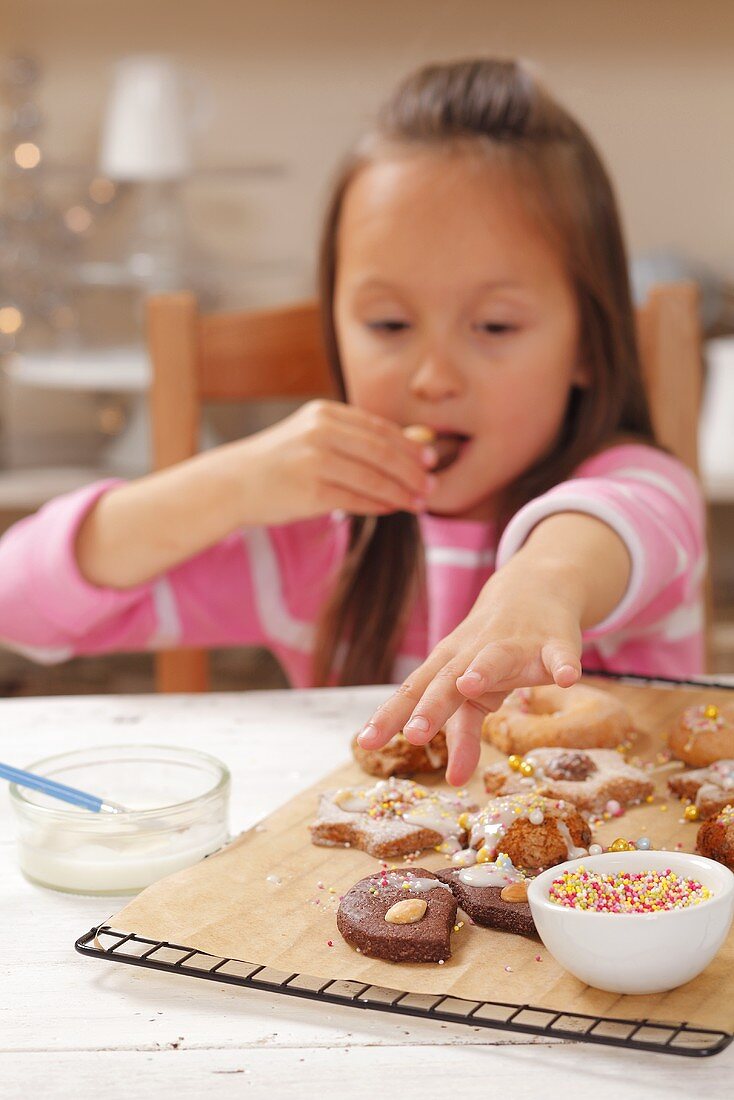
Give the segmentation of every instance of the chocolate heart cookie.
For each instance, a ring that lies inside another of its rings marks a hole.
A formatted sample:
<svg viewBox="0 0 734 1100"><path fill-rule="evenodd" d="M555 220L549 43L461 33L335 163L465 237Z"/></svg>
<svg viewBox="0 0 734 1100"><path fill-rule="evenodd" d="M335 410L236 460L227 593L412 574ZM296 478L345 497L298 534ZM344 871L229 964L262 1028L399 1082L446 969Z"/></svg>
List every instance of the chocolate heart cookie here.
<svg viewBox="0 0 734 1100"><path fill-rule="evenodd" d="M461 909L478 925L525 936L537 934L527 897L527 881L507 857L500 855L495 863L476 864L471 867L450 867L437 872L437 876L450 887Z"/></svg>

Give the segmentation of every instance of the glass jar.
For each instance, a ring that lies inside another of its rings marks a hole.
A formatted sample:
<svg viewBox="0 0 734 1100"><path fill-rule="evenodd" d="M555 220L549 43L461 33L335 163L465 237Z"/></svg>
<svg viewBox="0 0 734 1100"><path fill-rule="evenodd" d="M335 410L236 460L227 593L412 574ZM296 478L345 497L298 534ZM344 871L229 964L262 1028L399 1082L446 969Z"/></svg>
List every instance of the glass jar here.
<svg viewBox="0 0 734 1100"><path fill-rule="evenodd" d="M123 806L130 812L118 814L90 812L11 783L11 801L17 821L19 862L24 875L32 882L61 891L91 895L121 895L135 893L166 875L191 865L222 846L228 839L229 770L223 763L206 753L167 746L116 745L87 749L49 757L30 765L29 770Z"/></svg>

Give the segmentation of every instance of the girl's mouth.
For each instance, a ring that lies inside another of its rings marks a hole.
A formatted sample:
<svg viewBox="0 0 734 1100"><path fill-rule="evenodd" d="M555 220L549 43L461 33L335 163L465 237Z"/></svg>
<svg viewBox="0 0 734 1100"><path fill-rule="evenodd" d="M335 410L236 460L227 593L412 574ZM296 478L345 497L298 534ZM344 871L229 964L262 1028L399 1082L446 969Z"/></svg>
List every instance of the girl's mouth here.
<svg viewBox="0 0 734 1100"><path fill-rule="evenodd" d="M471 437L463 433L445 432L437 432L432 445L438 456L438 460L432 472L442 472L446 470L456 462L470 441Z"/></svg>

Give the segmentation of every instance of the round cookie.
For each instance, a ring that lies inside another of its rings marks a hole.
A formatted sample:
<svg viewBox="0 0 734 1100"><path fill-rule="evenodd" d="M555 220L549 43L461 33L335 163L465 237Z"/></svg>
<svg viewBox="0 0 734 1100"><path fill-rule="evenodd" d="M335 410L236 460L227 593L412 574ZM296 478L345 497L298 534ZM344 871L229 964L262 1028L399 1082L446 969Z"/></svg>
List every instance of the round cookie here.
<svg viewBox="0 0 734 1100"><path fill-rule="evenodd" d="M627 739L632 729L631 718L625 706L609 693L581 683L567 688L549 685L517 689L508 695L499 709L484 718L482 736L505 753L525 755L533 749L545 747L585 748L616 748Z"/></svg>
<svg viewBox="0 0 734 1100"><path fill-rule="evenodd" d="M485 808L477 814L467 816L471 847L477 849L477 862L493 862L501 852L510 858L515 867L536 871L586 854L592 838L590 826L571 802L552 799L532 792L504 796L490 800Z"/></svg>
<svg viewBox="0 0 734 1100"><path fill-rule="evenodd" d="M734 871L734 804L728 806L714 818L703 822L699 828L697 836L697 849L701 854L717 861Z"/></svg>
<svg viewBox="0 0 734 1100"><path fill-rule="evenodd" d="M352 749L355 760L362 769L369 774L382 778L392 777L407 778L419 773L437 773L445 770L448 760L448 754L445 731L441 729L427 745L417 746L408 741L401 732L391 739L381 750L369 750L360 746L356 734L352 741Z"/></svg>
<svg viewBox="0 0 734 1100"><path fill-rule="evenodd" d="M687 708L683 713L677 726L669 735L668 742L673 755L690 766L697 768L707 767L719 760L734 758L734 704L730 703L725 705L711 704L704 704Z"/></svg>
<svg viewBox="0 0 734 1100"><path fill-rule="evenodd" d="M457 903L450 888L432 872L421 868L412 868L406 871L381 871L359 880L341 899L336 918L338 930L347 943L367 956L394 962L441 962L451 957L451 934L456 921Z"/></svg>

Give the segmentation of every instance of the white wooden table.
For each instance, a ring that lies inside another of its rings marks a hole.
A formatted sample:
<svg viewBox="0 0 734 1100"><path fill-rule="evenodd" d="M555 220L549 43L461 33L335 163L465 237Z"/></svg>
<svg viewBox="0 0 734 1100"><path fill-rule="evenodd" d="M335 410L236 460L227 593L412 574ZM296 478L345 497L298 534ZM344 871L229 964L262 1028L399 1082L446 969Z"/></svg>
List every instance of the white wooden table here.
<svg viewBox="0 0 734 1100"><path fill-rule="evenodd" d="M734 1046L711 1059L692 1059L563 1042L328 1005L84 958L74 952L74 939L121 908L122 899L84 898L46 891L27 882L17 868L10 808L5 793L0 796L0 1097L100 1098L145 1096L199 1098L214 1089L217 1097L310 1097L318 1090L331 1097L375 1098L380 1092L427 1100L454 1092L458 1099L497 1096L515 1100L594 1095L594 1100L700 1095L708 1100L732 1095ZM0 759L20 767L55 752L114 742L177 744L207 750L227 762L233 774L231 824L233 833L249 826L348 756L348 737L365 719L385 688L350 689L193 696L122 696L0 700Z"/></svg>

